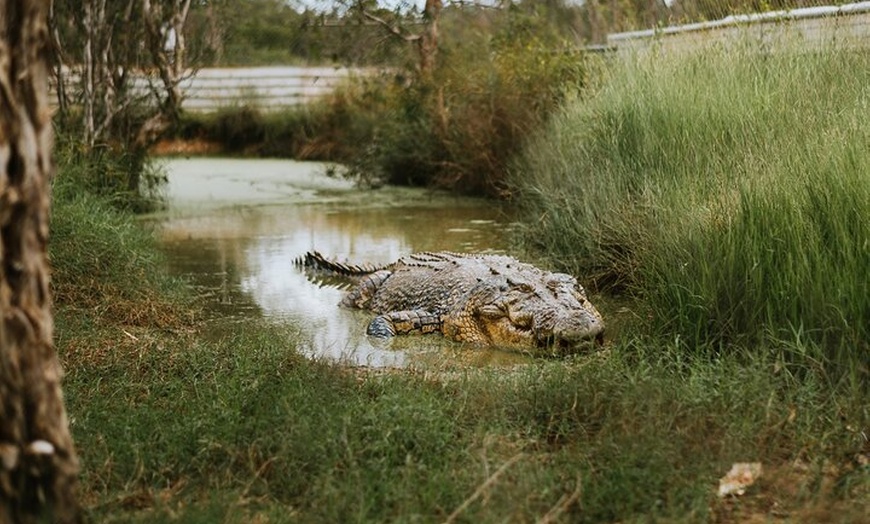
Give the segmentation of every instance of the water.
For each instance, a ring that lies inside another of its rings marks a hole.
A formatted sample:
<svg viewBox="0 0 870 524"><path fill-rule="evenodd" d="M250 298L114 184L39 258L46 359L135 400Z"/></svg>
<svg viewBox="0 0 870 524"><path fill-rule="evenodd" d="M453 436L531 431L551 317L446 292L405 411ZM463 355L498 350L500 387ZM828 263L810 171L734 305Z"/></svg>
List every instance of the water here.
<svg viewBox="0 0 870 524"><path fill-rule="evenodd" d="M169 179L167 191L168 210L159 216L162 241L169 258L172 271L189 279L205 301L215 331L221 332L258 317L301 330L302 345L297 349L312 357L377 367L405 366L446 360L474 365L510 364L527 360L523 355L495 350L465 347L436 336L398 337L391 341L378 341L364 335L372 313L336 307L345 290L312 282L292 261L309 250L316 249L330 257L359 262L388 263L408 253L426 250L505 252L509 223L503 211L491 202L457 197L425 190L388 187L370 191L359 190L347 181L326 175L334 166L311 162L210 158L163 160Z"/></svg>

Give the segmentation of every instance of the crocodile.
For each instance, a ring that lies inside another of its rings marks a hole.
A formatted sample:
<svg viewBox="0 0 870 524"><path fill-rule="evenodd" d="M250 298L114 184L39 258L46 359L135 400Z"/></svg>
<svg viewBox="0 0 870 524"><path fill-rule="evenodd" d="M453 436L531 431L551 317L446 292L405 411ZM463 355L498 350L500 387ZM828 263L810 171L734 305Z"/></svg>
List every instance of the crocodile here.
<svg viewBox="0 0 870 524"><path fill-rule="evenodd" d="M357 284L341 299L340 306L370 310L377 314L368 326L366 334L376 337L391 337L397 335L439 333L452 340L477 345L523 348L545 348L553 353L563 353L573 348L603 341L604 323L600 314L588 299L584 289L573 276L543 270L506 255L444 252L425 252L406 255L388 266L356 265L329 260L315 250L297 259L297 264L313 270L355 278Z"/></svg>

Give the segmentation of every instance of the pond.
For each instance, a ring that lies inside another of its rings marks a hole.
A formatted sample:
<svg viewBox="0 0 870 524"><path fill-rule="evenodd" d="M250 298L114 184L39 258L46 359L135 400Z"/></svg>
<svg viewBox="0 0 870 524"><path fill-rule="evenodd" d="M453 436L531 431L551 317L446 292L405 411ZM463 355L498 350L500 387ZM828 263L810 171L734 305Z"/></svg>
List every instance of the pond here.
<svg viewBox="0 0 870 524"><path fill-rule="evenodd" d="M317 250L331 258L353 262L388 263L408 253L429 250L504 252L511 223L496 203L419 189L388 187L363 191L340 177L329 176L337 167L315 162L213 158L166 158L161 161L168 175L167 210L158 216L162 242L173 272L188 279L205 301L213 332L220 334L258 317L299 330L292 338L295 348L308 356L374 367L401 367L447 360L473 365L511 364L526 361L526 356L515 353L461 346L437 336L399 337L389 342L366 337L365 328L373 315L369 312L343 309L336 306L345 292L336 285L321 285L312 281L292 262L309 250Z"/></svg>

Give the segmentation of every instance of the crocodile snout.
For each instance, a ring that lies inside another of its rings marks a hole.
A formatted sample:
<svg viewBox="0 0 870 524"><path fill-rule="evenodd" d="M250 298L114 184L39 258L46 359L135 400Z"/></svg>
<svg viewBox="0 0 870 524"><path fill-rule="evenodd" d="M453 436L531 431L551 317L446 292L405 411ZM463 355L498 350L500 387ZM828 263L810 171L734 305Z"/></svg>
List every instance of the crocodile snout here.
<svg viewBox="0 0 870 524"><path fill-rule="evenodd" d="M593 341L597 343L602 343L604 334L605 326L603 321L600 317L588 312L583 311L583 314L567 316L561 318L556 321L553 330L552 335L555 340L570 344L574 344Z"/></svg>

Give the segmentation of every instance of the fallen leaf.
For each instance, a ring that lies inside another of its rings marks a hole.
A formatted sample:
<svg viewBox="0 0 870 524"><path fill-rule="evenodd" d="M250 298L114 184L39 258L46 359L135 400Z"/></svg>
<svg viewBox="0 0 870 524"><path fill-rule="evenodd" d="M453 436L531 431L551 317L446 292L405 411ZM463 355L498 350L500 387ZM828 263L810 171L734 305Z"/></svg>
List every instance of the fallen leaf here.
<svg viewBox="0 0 870 524"><path fill-rule="evenodd" d="M730 470L719 482L719 489L718 493L720 497L724 497L732 495L743 495L748 487L755 483L762 473L762 465L758 462L752 463L737 463L733 464Z"/></svg>

